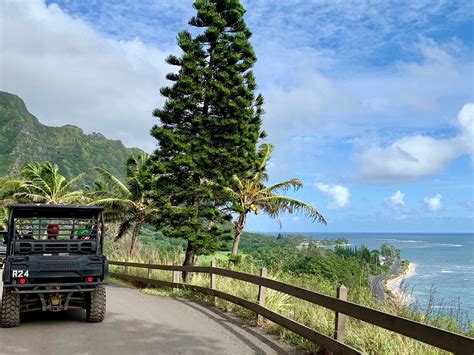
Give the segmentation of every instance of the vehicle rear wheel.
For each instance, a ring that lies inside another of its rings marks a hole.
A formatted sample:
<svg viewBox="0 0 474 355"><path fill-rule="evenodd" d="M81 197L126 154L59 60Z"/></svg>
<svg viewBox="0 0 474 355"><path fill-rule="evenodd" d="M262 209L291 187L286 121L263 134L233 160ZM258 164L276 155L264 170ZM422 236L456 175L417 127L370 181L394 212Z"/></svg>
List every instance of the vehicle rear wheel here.
<svg viewBox="0 0 474 355"><path fill-rule="evenodd" d="M12 292L11 288L3 288L3 292L1 305L0 316L0 326L3 328L15 327L19 326L20 322L20 295Z"/></svg>
<svg viewBox="0 0 474 355"><path fill-rule="evenodd" d="M94 291L90 292L90 296L88 304L86 311L86 318L88 322L102 322L104 319L106 311L106 291L105 286L99 285Z"/></svg>

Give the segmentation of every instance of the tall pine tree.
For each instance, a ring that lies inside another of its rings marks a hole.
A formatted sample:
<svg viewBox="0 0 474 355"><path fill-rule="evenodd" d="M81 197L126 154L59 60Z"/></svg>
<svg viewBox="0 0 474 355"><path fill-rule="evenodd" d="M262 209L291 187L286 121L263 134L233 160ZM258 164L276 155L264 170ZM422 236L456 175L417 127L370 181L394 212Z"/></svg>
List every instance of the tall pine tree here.
<svg viewBox="0 0 474 355"><path fill-rule="evenodd" d="M215 188L202 185L202 179L212 180L218 184L227 185L234 174L241 176L254 167L257 159L256 146L258 141L264 134L261 130L263 97L254 93L256 86L255 79L251 69L257 59L249 41L251 34L243 18L245 10L238 0L196 0L193 4L198 13L189 21L190 25L203 30L194 37L186 30L178 34L178 44L183 53L180 57L170 55L166 63L179 67L177 73L170 73L166 77L174 83L161 89L161 94L167 98L163 108L155 110L154 114L161 122L152 128L152 135L157 139L159 147L153 155L151 168L153 197L164 209L156 223L166 227L168 236L187 238L188 244L184 265L192 265L197 253L210 253L216 250L224 232L220 226L231 216L224 216L220 208L224 204Z"/></svg>

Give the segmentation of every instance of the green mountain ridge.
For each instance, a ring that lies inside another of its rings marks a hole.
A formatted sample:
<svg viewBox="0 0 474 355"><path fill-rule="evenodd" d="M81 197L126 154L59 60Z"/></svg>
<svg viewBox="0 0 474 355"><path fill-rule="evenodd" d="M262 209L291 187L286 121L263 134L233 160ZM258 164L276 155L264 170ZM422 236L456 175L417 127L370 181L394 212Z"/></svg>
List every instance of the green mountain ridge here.
<svg viewBox="0 0 474 355"><path fill-rule="evenodd" d="M93 169L97 166L108 170L116 176L123 178L125 174L125 162L131 154L137 155L144 152L137 148L127 148L118 140L110 140L99 133L86 134L78 127L69 124L61 127L52 127L42 124L35 116L30 113L22 99L16 95L0 91L0 176L17 174L25 163L49 161L58 164L61 173L70 178L85 172L84 183L92 183L97 176Z"/></svg>

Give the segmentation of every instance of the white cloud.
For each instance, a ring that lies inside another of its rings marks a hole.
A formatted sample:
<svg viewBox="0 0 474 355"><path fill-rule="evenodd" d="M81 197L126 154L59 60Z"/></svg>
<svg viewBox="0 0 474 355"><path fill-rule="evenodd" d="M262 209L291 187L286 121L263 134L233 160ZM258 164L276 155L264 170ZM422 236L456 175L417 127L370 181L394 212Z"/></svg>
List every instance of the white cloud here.
<svg viewBox="0 0 474 355"><path fill-rule="evenodd" d="M471 159L472 159L474 163L474 104L466 104L458 114L458 125L461 131L459 138L464 144L466 146L467 150L471 155Z"/></svg>
<svg viewBox="0 0 474 355"><path fill-rule="evenodd" d="M343 117L350 114L365 112L360 102L349 94L335 82L317 71L303 70L286 79L294 80L295 85L281 85L281 83L274 83L263 91L267 101L267 114L268 120L264 122L272 138L282 142L286 141L289 135L298 135L311 133L315 135L322 130L331 129L335 122L326 118ZM284 131L280 128L284 126Z"/></svg>
<svg viewBox="0 0 474 355"><path fill-rule="evenodd" d="M323 194L330 198L330 201L328 205L328 209L336 209L341 208L348 207L350 203L350 193L348 188L341 185L332 184L328 184L317 182L315 185Z"/></svg>
<svg viewBox="0 0 474 355"><path fill-rule="evenodd" d="M72 17L54 4L47 6L40 0L32 0L24 2L7 1L2 3L0 18L2 33L2 53L0 89L17 94L24 99L30 111L46 124L53 125L74 124L79 126L87 132L99 131L111 138L123 140L126 144L152 150L155 143L148 133L150 129L156 122L151 113L154 108L162 104L158 90L165 82L164 75L168 70L164 62L165 55L159 50L146 45L139 39L120 41L106 38L80 19Z"/></svg>
<svg viewBox="0 0 474 355"><path fill-rule="evenodd" d="M441 202L442 196L441 194L437 193L435 196L431 197L426 197L424 198L424 202L429 210L433 212L437 211L441 208L442 204Z"/></svg>
<svg viewBox="0 0 474 355"><path fill-rule="evenodd" d="M404 220L414 213L410 209L407 205L406 207L405 198L405 194L398 189L393 195L385 199L385 204L390 208L390 214L391 218L398 220Z"/></svg>
<svg viewBox="0 0 474 355"><path fill-rule="evenodd" d="M414 181L441 172L455 159L466 154L473 154L473 143L474 104L466 104L458 114L458 122L459 132L455 137L447 139L441 139L423 135L418 135L403 137L385 147L375 145L364 150L357 158L361 171L361 176L364 180L384 183Z"/></svg>
<svg viewBox="0 0 474 355"><path fill-rule="evenodd" d="M472 4L468 2L458 2L430 0L419 0L415 2L375 1L348 1L320 0L298 1L296 7L293 1L246 0L242 2L248 10L246 16L257 41L264 41L270 38L290 46L322 47L329 43L336 53L343 53L340 60L351 60L355 62L361 58L373 57L380 48L391 48L411 43L416 36L432 34L433 32L446 29L447 24L466 23L469 19L472 12ZM317 24L317 30L314 30L314 24Z"/></svg>
<svg viewBox="0 0 474 355"><path fill-rule="evenodd" d="M473 99L471 77L465 73L472 72L473 62L466 59L466 48L457 40L441 44L426 38L415 37L415 43L406 48L413 55L380 67L356 67L344 65L331 56L324 61L319 60L327 53L319 49L287 48L284 43L279 45L264 44L259 54L256 70L257 78L267 102L264 126L269 134L269 140L279 147L274 157L282 174L301 169L296 162L303 159L308 165L321 167L324 154L334 156L334 151L327 148L332 144L339 145L350 137L360 143L367 134L380 135L381 130L388 130L399 138L401 129L408 141L401 140L402 147L393 147L391 155L400 155L405 145L416 146L428 151L439 142L424 136L417 137L412 133L409 137L405 132L445 128L450 123L449 119L463 104ZM415 180L425 175L426 167L419 165L419 172L415 174L409 169L406 176L399 177L371 176L373 161L364 156L371 170L362 172L364 179L383 183ZM448 149L448 154L435 155L434 159L440 164L425 163L432 169L427 174L436 174L453 158L451 154L458 155L453 149ZM385 138L382 145L364 144L363 151L373 148L372 153L378 156L377 148L383 150L388 148L387 142L393 141ZM341 175L347 178L347 165L332 166L333 176ZM296 136L304 136L306 143L292 139ZM397 174L387 171L390 176ZM445 145L452 146L448 140Z"/></svg>
<svg viewBox="0 0 474 355"><path fill-rule="evenodd" d="M471 78L464 74L473 70L473 62L463 62L465 48L455 40L442 45L428 38L417 38L417 42L410 49L416 59L395 61L382 69L375 67L348 69L335 59L319 59L326 56L328 51L303 48L287 48L280 44L267 43L262 46L256 70L260 85L267 101L267 112L265 124L272 138L282 142L287 141L287 137L292 134L320 135L329 134L337 139L342 136L359 134L368 128L403 127L430 128L446 123L445 119L447 107L452 108L453 97L471 99Z"/></svg>
<svg viewBox="0 0 474 355"><path fill-rule="evenodd" d="M398 190L388 199L389 203L393 206L397 206L404 205L405 203L404 199L406 195L399 190Z"/></svg>
<svg viewBox="0 0 474 355"><path fill-rule="evenodd" d="M378 70L374 69L368 72L362 71L351 76L345 83L341 83L354 97L358 97L365 106L377 115L371 115L368 121L376 122L380 127L380 114L384 115L383 125L402 123L406 126L414 126L422 124L426 128L443 122L444 116L433 117L439 112L444 112L447 107L452 109L453 98L461 98L465 102L472 99L472 80L466 73L473 71L473 61L463 61L466 51L462 44L455 40L440 45L430 38L417 38L416 44L408 48L413 55L421 59L417 60L411 58L397 61L390 67Z"/></svg>

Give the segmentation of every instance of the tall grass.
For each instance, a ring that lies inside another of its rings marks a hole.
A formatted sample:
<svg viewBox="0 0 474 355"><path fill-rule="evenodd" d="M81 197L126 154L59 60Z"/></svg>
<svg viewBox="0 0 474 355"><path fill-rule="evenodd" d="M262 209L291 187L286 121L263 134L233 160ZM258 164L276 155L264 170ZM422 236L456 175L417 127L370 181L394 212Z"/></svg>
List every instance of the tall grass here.
<svg viewBox="0 0 474 355"><path fill-rule="evenodd" d="M104 252L110 260L125 261L132 261L140 263L150 263L167 265L171 265L176 262L181 263L183 259L181 251L171 250L160 250L152 246L142 245L138 245L132 257L127 254L128 239L124 238L116 242L107 239L104 244Z"/></svg>
<svg viewBox="0 0 474 355"><path fill-rule="evenodd" d="M127 251L128 241L124 239L113 243L111 240L106 240L104 244L104 251L109 260L122 261L126 261L149 264L173 265L175 263L180 263L182 259L182 254L176 251L162 251L151 246L137 245L137 249L133 255L130 257ZM172 281L172 275L169 271L159 270L150 270L139 268L128 268L127 273L131 275L156 279L167 281ZM124 267L112 265L110 265L110 271L119 273L124 271Z"/></svg>

